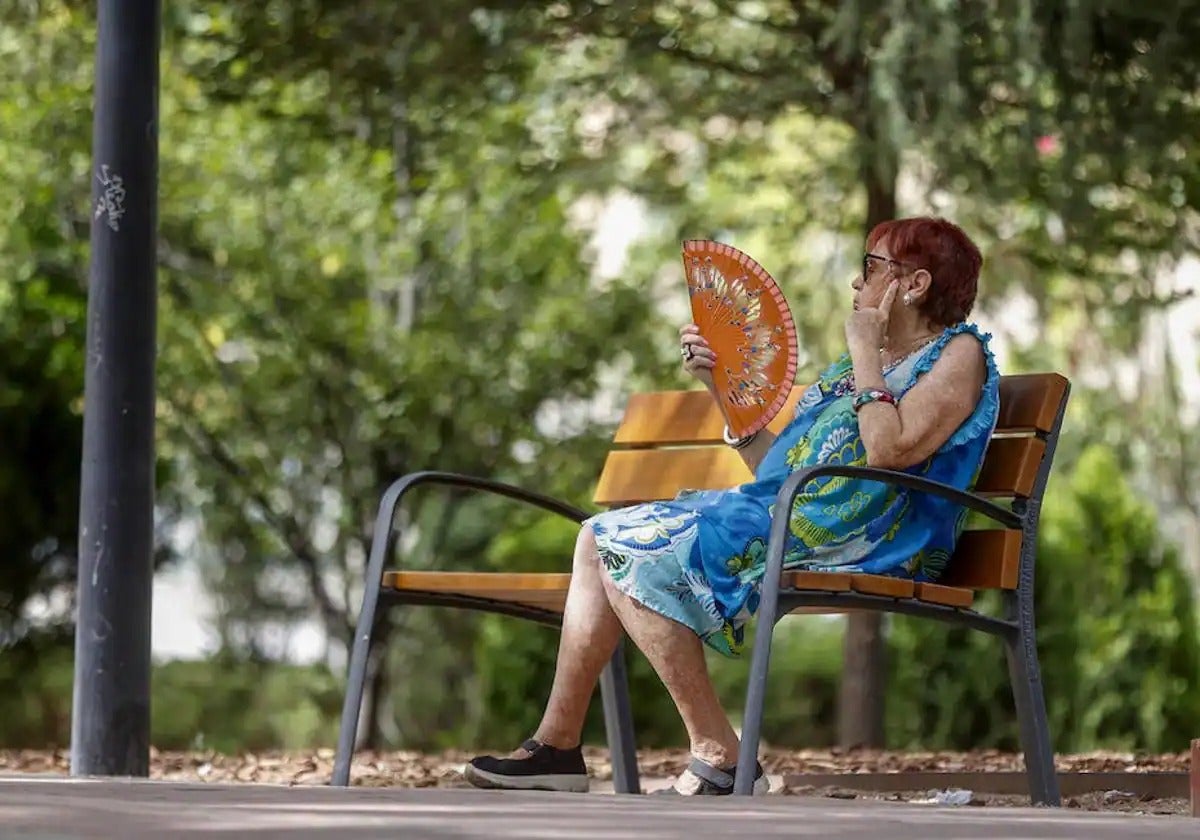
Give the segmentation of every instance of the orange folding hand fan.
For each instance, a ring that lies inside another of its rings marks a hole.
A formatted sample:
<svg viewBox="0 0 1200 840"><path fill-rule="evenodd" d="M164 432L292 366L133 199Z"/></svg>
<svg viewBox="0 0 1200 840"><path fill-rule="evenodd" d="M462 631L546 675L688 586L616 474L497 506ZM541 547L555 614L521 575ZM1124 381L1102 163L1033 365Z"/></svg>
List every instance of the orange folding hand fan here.
<svg viewBox="0 0 1200 840"><path fill-rule="evenodd" d="M797 341L794 321L780 288L761 265L744 253L728 245L708 240L684 241L682 253L694 322L718 358L712 375L730 435L743 438L765 427L783 407L792 389L797 367Z"/></svg>

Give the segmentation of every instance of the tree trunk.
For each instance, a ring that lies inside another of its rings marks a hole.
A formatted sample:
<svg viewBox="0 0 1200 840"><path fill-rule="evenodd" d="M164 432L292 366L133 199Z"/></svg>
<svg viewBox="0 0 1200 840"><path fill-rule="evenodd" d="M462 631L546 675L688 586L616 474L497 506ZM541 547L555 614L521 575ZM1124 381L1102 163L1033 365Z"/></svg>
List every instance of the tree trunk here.
<svg viewBox="0 0 1200 840"><path fill-rule="evenodd" d="M885 647L882 626L882 614L878 612L856 612L848 615L844 641L844 661L839 703L838 744L844 748L884 746L884 729L886 669Z"/></svg>
<svg viewBox="0 0 1200 840"><path fill-rule="evenodd" d="M884 726L886 675L886 647L883 633L882 612L856 612L848 615L844 640L843 667L838 716L838 744L843 747L883 747L885 740ZM877 223L896 217L896 169L891 160L884 160L882 167L877 155L880 151L868 138L862 173L867 193L868 204L865 236Z"/></svg>

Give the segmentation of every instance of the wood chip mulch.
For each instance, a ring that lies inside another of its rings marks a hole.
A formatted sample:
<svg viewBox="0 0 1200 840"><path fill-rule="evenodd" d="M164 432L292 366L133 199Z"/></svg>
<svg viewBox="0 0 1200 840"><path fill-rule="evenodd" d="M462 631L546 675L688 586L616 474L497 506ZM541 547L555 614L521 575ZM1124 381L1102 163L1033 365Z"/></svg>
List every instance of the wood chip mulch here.
<svg viewBox="0 0 1200 840"><path fill-rule="evenodd" d="M293 785L324 785L331 778L334 755L332 748L312 751L275 751L230 755L206 752L151 751L150 778L180 782L249 783ZM811 773L867 773L1023 771L1024 767L1021 755L994 751L954 752L898 752L863 750L766 750L762 761L769 775L782 776ZM475 752L453 751L433 754L408 751L379 752L358 752L352 768L352 784L373 787L463 787L460 768ZM1096 752L1056 757L1059 772L1189 772L1189 754L1175 753L1152 755L1115 752ZM1067 798L1063 805L1074 808L1154 814L1183 814L1190 808L1187 800L1141 798L1116 790ZM66 775L69 771L69 753L64 750L0 750L0 774L24 773ZM679 773L689 761L685 750L640 750L639 763L643 779L668 779ZM936 792L924 791L873 793L842 788L800 788L785 793L835 797L917 802L930 799ZM605 748L586 748L585 753L591 775L599 782L611 781L612 771ZM1029 805L1026 797L973 794L971 805Z"/></svg>

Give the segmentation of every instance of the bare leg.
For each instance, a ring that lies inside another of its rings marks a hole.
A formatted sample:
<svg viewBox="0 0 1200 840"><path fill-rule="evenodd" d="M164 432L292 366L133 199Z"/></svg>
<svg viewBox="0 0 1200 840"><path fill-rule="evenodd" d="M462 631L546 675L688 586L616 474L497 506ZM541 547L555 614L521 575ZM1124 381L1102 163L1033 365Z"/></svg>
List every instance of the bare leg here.
<svg viewBox="0 0 1200 840"><path fill-rule="evenodd" d="M599 675L613 654L621 634L621 624L611 606L602 581L607 576L601 569L594 534L589 526L580 529L574 556L571 581L566 601L554 680L543 718L534 736L539 742L562 749L571 748L579 744L586 714ZM519 749L513 756L524 755Z"/></svg>
<svg viewBox="0 0 1200 840"><path fill-rule="evenodd" d="M592 529L582 527L577 541L571 582L566 602L554 680L549 700L534 739L550 747L569 750L578 746L585 717L599 675L612 656L623 628L652 663L675 703L688 731L692 755L716 767L729 769L736 764L739 743L712 685L700 640L690 628L646 608L622 593L602 568ZM473 759L465 771L468 779L483 787L529 787L548 784L551 789L586 790L586 775L582 786L571 784L558 787L543 777L496 765L494 758ZM679 793L700 793L703 780L687 771L675 783ZM509 758L521 761L533 756L520 747ZM558 777L571 782L568 772Z"/></svg>
<svg viewBox="0 0 1200 840"><path fill-rule="evenodd" d="M692 755L716 767L729 768L736 764L739 741L718 699L709 675L701 641L694 631L643 606L620 591L607 574L600 573L611 606L629 636L654 667L678 709L688 732Z"/></svg>

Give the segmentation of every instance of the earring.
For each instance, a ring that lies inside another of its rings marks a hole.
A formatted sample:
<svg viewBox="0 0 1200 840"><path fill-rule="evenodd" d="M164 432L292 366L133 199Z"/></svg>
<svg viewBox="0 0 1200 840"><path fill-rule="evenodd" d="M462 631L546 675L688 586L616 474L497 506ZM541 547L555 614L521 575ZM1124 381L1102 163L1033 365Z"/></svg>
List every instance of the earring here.
<svg viewBox="0 0 1200 840"><path fill-rule="evenodd" d="M911 294L906 292L903 297L903 301L904 305L908 306L912 304L912 299Z"/></svg>

